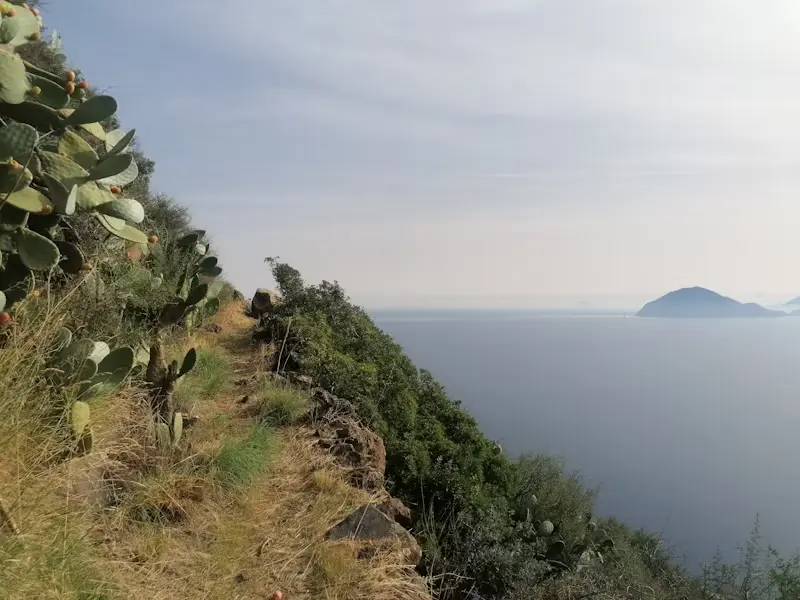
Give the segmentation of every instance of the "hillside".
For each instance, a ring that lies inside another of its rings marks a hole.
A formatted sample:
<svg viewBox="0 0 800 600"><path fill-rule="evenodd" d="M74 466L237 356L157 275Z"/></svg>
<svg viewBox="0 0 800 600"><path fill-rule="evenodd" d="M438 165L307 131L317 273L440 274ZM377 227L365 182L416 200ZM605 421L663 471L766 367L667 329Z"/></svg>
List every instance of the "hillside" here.
<svg viewBox="0 0 800 600"><path fill-rule="evenodd" d="M677 289L647 304L635 315L641 317L672 318L757 318L786 316L786 313L767 309L755 303L744 304L707 289L699 287Z"/></svg>
<svg viewBox="0 0 800 600"><path fill-rule="evenodd" d="M155 165L138 148L134 130L122 129L114 97L97 93L78 69L68 67L57 42L42 40L39 11L17 2L0 6L0 210L0 600L59 600L188 599L469 600L651 599L656 600L796 600L800 586L800 560L759 551L755 535L740 564L711 563L701 579L688 574L658 536L594 514L594 494L556 458L544 455L508 457L428 372L417 367L335 283L307 284L291 265L267 258L278 290L257 292L250 303L229 284L206 231L196 227L187 208L149 188Z"/></svg>

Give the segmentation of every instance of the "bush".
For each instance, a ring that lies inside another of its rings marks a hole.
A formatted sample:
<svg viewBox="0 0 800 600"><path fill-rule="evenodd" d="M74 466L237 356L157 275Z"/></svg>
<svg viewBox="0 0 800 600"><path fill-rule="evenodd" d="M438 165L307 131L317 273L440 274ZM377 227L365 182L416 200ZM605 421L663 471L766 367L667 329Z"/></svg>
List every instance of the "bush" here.
<svg viewBox="0 0 800 600"><path fill-rule="evenodd" d="M298 389L286 387L279 387L264 381L258 391L261 421L268 425L277 427L296 424L305 417L308 412L310 404L308 394Z"/></svg>

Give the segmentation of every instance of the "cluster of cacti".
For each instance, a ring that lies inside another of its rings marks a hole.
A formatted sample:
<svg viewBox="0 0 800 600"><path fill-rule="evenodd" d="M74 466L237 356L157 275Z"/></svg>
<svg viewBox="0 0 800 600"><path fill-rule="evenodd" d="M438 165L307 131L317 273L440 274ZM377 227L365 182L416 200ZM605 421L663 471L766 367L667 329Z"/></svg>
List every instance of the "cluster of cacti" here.
<svg viewBox="0 0 800 600"><path fill-rule="evenodd" d="M26 62L14 51L17 46L40 39L41 22L37 11L20 2L0 3L0 142L0 309L0 326L9 320L8 309L27 295L28 283L33 272L48 272L56 268L66 274L78 274L92 269L80 247L80 241L70 222L71 215L80 211L90 214L109 234L130 242L145 245L155 240L133 226L144 221L144 209L138 201L124 195L124 188L138 177L138 167L132 155L127 152L136 132L106 131L101 124L115 114L118 105L112 96L100 95L86 98L86 81L77 81L75 73L52 74Z"/></svg>
<svg viewBox="0 0 800 600"><path fill-rule="evenodd" d="M218 265L217 257L209 255L210 245L204 239L206 233L200 229L180 238L176 244L181 256L183 270L178 280L175 300L170 303L162 313L161 325L171 325L183 320L190 329L193 325L196 315L210 316L216 313L219 308L219 295L223 288L223 283L215 280L222 270Z"/></svg>
<svg viewBox="0 0 800 600"><path fill-rule="evenodd" d="M167 364L163 349L160 332L157 333L149 350L149 359L146 374L146 380L149 384L151 389L151 406L160 424L173 425L173 436L174 434L174 417L177 413L174 409L173 396L177 382L194 368L197 358L196 350L193 348L188 351L180 365L174 360ZM176 442L180 439L180 435L175 436Z"/></svg>
<svg viewBox="0 0 800 600"><path fill-rule="evenodd" d="M79 384L78 397L87 398L102 392L116 388L127 378L136 363L136 357L131 347L120 347L112 350L106 342L96 342L86 338L75 339L71 331L62 327L57 333L57 340L45 372L48 380L52 385L60 387L70 385Z"/></svg>

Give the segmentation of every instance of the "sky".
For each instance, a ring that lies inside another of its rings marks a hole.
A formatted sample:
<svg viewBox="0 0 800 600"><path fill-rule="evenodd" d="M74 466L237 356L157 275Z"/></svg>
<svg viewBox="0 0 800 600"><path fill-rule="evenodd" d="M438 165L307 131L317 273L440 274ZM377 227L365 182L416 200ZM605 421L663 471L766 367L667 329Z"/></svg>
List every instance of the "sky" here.
<svg viewBox="0 0 800 600"><path fill-rule="evenodd" d="M196 225L208 229L229 278L246 295L272 283L264 257L277 256L299 269L307 281L338 280L356 302L366 306L516 307L575 306L584 301L596 306L633 306L680 287L700 285L741 300L771 302L800 295L800 8L796 0L448 0L154 1L46 0L41 12L47 26L61 33L65 53L96 87L117 97L123 127L136 128L141 149L157 162L154 188L190 206Z"/></svg>

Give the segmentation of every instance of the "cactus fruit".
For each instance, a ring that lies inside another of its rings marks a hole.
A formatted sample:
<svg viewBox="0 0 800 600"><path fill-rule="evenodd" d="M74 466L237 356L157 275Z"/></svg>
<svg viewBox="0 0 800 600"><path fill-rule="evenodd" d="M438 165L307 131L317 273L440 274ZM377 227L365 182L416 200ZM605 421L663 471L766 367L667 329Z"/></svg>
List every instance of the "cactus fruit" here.
<svg viewBox="0 0 800 600"><path fill-rule="evenodd" d="M82 80L78 85L79 88L83 90L85 90L89 88L89 85L87 81L86 80Z"/></svg>
<svg viewBox="0 0 800 600"><path fill-rule="evenodd" d="M154 235L149 236L148 240L150 244L155 244L157 243L159 239L158 236L153 234Z"/></svg>
<svg viewBox="0 0 800 600"><path fill-rule="evenodd" d="M42 91L40 87L37 86L33 86L28 89L26 93L31 96L36 97L40 95Z"/></svg>
<svg viewBox="0 0 800 600"><path fill-rule="evenodd" d="M0 314L0 327L4 327L8 325L11 321L11 317L9 313L7 312L3 312L1 313Z"/></svg>
<svg viewBox="0 0 800 600"><path fill-rule="evenodd" d="M554 526L552 522L546 520L541 522L537 528L537 533L539 536L546 537L551 535L554 531Z"/></svg>
<svg viewBox="0 0 800 600"><path fill-rule="evenodd" d="M70 96L74 94L76 90L76 85L72 82L66 82L64 86L64 91Z"/></svg>
<svg viewBox="0 0 800 600"><path fill-rule="evenodd" d="M114 185L113 184L110 188L111 193L116 194L120 194L122 190L121 190L120 186Z"/></svg>
<svg viewBox="0 0 800 600"><path fill-rule="evenodd" d="M67 71L64 76L66 82L73 83L76 79L76 73L73 71Z"/></svg>

